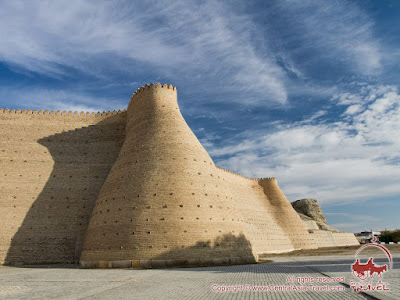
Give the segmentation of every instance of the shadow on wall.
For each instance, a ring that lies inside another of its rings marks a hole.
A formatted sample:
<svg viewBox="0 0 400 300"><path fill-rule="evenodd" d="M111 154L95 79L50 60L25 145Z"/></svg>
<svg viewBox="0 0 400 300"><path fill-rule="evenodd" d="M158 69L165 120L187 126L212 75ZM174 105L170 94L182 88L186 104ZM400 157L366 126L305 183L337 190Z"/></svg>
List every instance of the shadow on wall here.
<svg viewBox="0 0 400 300"><path fill-rule="evenodd" d="M35 159L33 168L37 171L26 175L30 176L29 181L21 182L21 186L26 186L28 193L24 196L26 205L30 207L19 229L12 239L4 264L38 264L61 263L78 263L90 216L98 194L108 174L118 155L124 139L125 121L125 112L107 118L96 124L53 135L39 140L38 143L46 147L51 155L54 162L48 160L44 162ZM38 182L38 176L46 176L51 172L50 176L36 200L31 204L29 191L34 192L38 187L33 186L33 182ZM28 161L33 158L27 157Z"/></svg>
<svg viewBox="0 0 400 300"><path fill-rule="evenodd" d="M240 235L236 236L232 234L225 234L218 237L212 242L210 240L206 241L200 241L190 247L174 248L160 255L143 265L141 267L154 268L171 267L194 266L230 265L235 264L255 263L256 260L252 251L252 246L249 240L248 241L242 232Z"/></svg>

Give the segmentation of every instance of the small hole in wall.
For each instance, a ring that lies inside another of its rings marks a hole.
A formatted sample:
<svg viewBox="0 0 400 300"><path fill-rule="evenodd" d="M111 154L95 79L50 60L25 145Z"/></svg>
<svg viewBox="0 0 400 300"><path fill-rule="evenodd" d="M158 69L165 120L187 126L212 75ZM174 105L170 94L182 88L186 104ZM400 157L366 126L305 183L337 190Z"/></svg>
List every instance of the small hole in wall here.
<svg viewBox="0 0 400 300"><path fill-rule="evenodd" d="M182 204L178 206L182 208L184 206Z"/></svg>

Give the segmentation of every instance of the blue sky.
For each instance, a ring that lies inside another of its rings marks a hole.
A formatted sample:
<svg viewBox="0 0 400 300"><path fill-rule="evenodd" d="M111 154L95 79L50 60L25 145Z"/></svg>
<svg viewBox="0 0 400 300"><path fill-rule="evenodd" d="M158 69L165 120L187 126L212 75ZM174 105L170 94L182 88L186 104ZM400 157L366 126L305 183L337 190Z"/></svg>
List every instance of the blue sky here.
<svg viewBox="0 0 400 300"><path fill-rule="evenodd" d="M357 1L265 0L259 1L115 1L0 1L0 107L7 108L92 111L125 109L131 95L140 86L153 81L177 85L179 102L183 115L217 165L250 177L276 177L290 202L302 198L316 198L322 206L329 223L342 230L353 231L400 227L398 215L400 208L400 89L400 2L395 0Z"/></svg>

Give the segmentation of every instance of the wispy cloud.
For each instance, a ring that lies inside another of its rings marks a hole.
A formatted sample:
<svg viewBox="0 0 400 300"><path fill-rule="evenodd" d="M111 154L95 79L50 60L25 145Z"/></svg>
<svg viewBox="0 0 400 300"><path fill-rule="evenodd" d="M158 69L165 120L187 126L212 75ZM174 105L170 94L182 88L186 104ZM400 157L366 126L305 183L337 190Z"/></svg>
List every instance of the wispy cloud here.
<svg viewBox="0 0 400 300"><path fill-rule="evenodd" d="M346 119L331 123L313 123L301 121L291 124L280 125L272 132L267 134L262 131L249 131L241 135L247 138L235 137L223 147L209 147L210 152L220 166L236 171L251 177L278 176L289 199L293 200L306 197L316 197L322 202L337 202L367 200L376 197L392 196L400 193L400 187L398 183L400 172L397 161L400 144L400 140L396 138L400 129L400 96L397 92L393 92L393 87L369 86L370 94L362 96L368 99L375 98L359 111L355 112Z"/></svg>
<svg viewBox="0 0 400 300"><path fill-rule="evenodd" d="M374 216L362 215L358 215L347 213L328 213L330 212L326 213L323 215L330 216L339 216L353 220L359 220L365 222L363 223L376 222L381 220L381 219Z"/></svg>
<svg viewBox="0 0 400 300"><path fill-rule="evenodd" d="M107 67L119 68L119 72L127 73L132 71L131 67L137 63L145 64L165 76L184 78L187 84L198 84L198 80L202 81L205 89L239 91L248 93L248 102L254 102L266 99L283 103L288 99L284 82L285 76L284 72L276 63L271 55L259 53L256 49L263 41L263 37L258 33L250 17L234 12L229 5L214 1L191 3L180 1L174 3L157 1L150 5L145 5L140 2L73 1L67 2L24 2L14 1L2 3L0 9L0 36L7 38L7 43L0 43L0 59L10 64L54 77L67 76L66 67L72 67L97 77L106 77ZM104 55L110 63L104 65Z"/></svg>
<svg viewBox="0 0 400 300"><path fill-rule="evenodd" d="M275 7L279 13L283 15L291 30L283 37L282 45L288 47L296 45L297 47L293 54L301 54L307 52L313 51L316 55L310 59L319 61L324 60L331 61L331 63L345 65L348 70L349 66L354 71L374 75L381 69L381 53L379 41L374 35L374 21L357 5L348 1L330 1L306 0L302 1L294 0L278 1Z"/></svg>
<svg viewBox="0 0 400 300"><path fill-rule="evenodd" d="M101 79L106 84L118 77L130 81L140 75L143 80L171 79L192 90L212 96L214 101L243 103L253 105L287 104L289 97L301 94L321 94L333 92L331 87L320 87L318 83L310 83L311 60L319 59L316 64L327 62L342 63L358 74L376 73L380 68L380 58L379 41L373 37L373 22L359 7L348 2L331 3L318 1L282 1L269 3L265 9L268 22L258 20L251 14L241 12L236 6L246 6L240 2L227 3L215 1L154 1L145 4L138 1L81 1L73 0L68 2L18 1L0 3L0 34L7 42L0 43L0 60L18 68L57 78L69 78L71 68ZM287 24L284 29L276 24Z"/></svg>

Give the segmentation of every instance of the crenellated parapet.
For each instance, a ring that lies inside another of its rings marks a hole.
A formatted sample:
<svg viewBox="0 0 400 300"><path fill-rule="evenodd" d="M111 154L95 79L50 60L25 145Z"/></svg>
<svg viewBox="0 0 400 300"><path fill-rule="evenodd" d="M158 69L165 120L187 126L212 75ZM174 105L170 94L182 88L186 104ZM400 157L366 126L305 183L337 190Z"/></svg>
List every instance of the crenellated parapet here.
<svg viewBox="0 0 400 300"><path fill-rule="evenodd" d="M216 168L225 172L245 179L257 181L277 181L277 178L275 177L256 178L247 177L243 175L236 173L220 167L218 167Z"/></svg>
<svg viewBox="0 0 400 300"><path fill-rule="evenodd" d="M155 83L147 84L144 86L142 86L135 91L133 94L132 94L129 105L134 99L134 98L142 94L143 92L155 89L162 89L169 90L177 92L177 91L176 87L175 87L170 84L169 85L164 83L165 84L161 84L159 81L158 83L154 84Z"/></svg>
<svg viewBox="0 0 400 300"><path fill-rule="evenodd" d="M44 116L52 116L56 118L59 117L78 117L82 118L83 117L93 119L105 119L103 118L125 113L126 109L122 110L106 111L100 112L94 113L96 112L73 111L47 110L36 110L16 109L18 110L12 109L6 109L0 108L0 115L14 116L39 116L37 117Z"/></svg>
<svg viewBox="0 0 400 300"><path fill-rule="evenodd" d="M277 178L275 177L267 177L263 178L255 178L255 180L260 181L272 181L277 182Z"/></svg>

